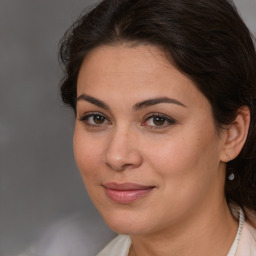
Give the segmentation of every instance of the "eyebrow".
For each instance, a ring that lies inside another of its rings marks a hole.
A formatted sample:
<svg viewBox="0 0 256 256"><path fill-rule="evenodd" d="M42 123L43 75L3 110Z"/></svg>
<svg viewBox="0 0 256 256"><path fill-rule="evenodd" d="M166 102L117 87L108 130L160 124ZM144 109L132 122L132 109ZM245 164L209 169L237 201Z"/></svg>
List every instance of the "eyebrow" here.
<svg viewBox="0 0 256 256"><path fill-rule="evenodd" d="M178 105L184 107L186 107L186 105L185 105L179 101L175 99L167 97L160 97L158 98L154 98L143 101L134 105L133 109L136 110L136 111L141 109L147 107L162 103L169 103Z"/></svg>
<svg viewBox="0 0 256 256"><path fill-rule="evenodd" d="M133 106L133 110L136 111L140 110L140 109L158 104L163 103L175 104L179 106L186 107L188 107L176 99L175 99L167 97L161 97L157 98L154 98L150 99L137 103ZM77 96L76 102L83 100L84 100L101 108L106 110L110 111L110 108L107 104L100 100L88 95L82 94L78 97Z"/></svg>
<svg viewBox="0 0 256 256"><path fill-rule="evenodd" d="M84 100L101 108L109 111L110 109L110 108L107 104L100 100L88 95L82 94L78 97L77 96L76 102L83 100Z"/></svg>

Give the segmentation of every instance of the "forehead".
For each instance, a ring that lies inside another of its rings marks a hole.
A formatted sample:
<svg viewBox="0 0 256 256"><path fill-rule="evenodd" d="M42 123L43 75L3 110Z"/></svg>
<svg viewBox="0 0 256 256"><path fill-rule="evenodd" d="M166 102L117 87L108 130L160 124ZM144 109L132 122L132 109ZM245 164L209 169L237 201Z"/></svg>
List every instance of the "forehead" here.
<svg viewBox="0 0 256 256"><path fill-rule="evenodd" d="M151 69L155 69L161 67L162 70L165 65L167 69L170 68L170 64L165 55L158 47L149 45L144 45L132 46L122 44L124 45L118 45L110 46L106 45L98 47L92 50L86 57L84 61L83 65L87 65L89 63L91 65L104 66L106 72L112 71L112 69L108 69L108 64L116 65L115 70L117 72L124 72L131 71L129 72L147 71Z"/></svg>
<svg viewBox="0 0 256 256"><path fill-rule="evenodd" d="M103 46L96 48L87 55L83 62L78 76L77 91L78 96L83 93L95 96L103 100L109 101L116 96L123 99L129 97L139 101L147 98L168 96L173 97L187 105L193 104L193 101L200 103L200 96L204 101L208 101L200 92L195 85L193 81L183 74L167 59L165 54L158 48L154 46L142 45L134 47L123 45L115 46Z"/></svg>

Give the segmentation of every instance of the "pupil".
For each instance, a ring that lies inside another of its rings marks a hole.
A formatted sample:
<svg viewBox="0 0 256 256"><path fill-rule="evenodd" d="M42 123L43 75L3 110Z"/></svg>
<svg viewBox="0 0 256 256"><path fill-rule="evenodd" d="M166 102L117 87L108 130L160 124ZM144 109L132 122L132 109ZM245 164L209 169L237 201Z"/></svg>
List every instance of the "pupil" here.
<svg viewBox="0 0 256 256"><path fill-rule="evenodd" d="M165 119L164 119L160 117L154 117L153 121L155 125L159 126L164 124L165 123Z"/></svg>
<svg viewBox="0 0 256 256"><path fill-rule="evenodd" d="M93 117L95 123L98 124L102 124L105 120L105 118L101 116L97 115L95 115L94 118Z"/></svg>

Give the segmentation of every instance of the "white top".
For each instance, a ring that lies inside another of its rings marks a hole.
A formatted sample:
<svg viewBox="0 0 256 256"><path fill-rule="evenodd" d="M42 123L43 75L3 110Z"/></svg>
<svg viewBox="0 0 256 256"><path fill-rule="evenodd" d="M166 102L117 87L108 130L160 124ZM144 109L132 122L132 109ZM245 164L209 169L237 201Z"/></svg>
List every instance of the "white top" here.
<svg viewBox="0 0 256 256"><path fill-rule="evenodd" d="M244 221L244 214L241 208L233 208L232 211L235 217L239 218L239 225L237 233L234 241L227 256L256 256L256 230L248 223ZM131 238L127 235L119 235L109 243L97 256L128 256L131 244Z"/></svg>

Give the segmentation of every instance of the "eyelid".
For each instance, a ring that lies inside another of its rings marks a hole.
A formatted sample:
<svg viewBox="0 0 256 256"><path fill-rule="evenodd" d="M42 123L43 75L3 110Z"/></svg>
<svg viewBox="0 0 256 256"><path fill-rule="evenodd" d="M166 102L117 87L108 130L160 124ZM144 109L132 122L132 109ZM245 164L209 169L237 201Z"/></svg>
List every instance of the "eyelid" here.
<svg viewBox="0 0 256 256"><path fill-rule="evenodd" d="M145 121L143 121L142 125L143 126L148 126L153 129L159 129L163 128L162 129L170 126L176 123L176 120L173 118L169 116L158 112L154 112L154 113L147 114L144 118ZM156 126L150 125L143 125L143 124L149 120L150 119L155 117L159 117L162 118L170 124L166 125L160 126L154 125Z"/></svg>
<svg viewBox="0 0 256 256"><path fill-rule="evenodd" d="M167 115L157 112L153 112L144 116L141 126L145 126L152 129L163 129L173 125L176 123L176 120L173 118ZM112 124L110 120L106 115L101 112L96 111L93 111L85 113L80 117L78 117L78 120L85 123L85 125L95 128L101 127L104 125L108 125ZM146 122L152 118L156 118L154 117L159 117L165 120L166 123L167 121L167 124L161 125L155 125L145 124ZM99 124L95 123L91 123L87 120L91 117L96 116L94 115L98 115L103 117L104 118L105 118L104 122Z"/></svg>
<svg viewBox="0 0 256 256"><path fill-rule="evenodd" d="M105 114L99 111L87 111L89 112L84 112L77 116L81 116L79 117L77 118L80 119L81 119L88 116L93 115L99 115L103 116L107 118Z"/></svg>
<svg viewBox="0 0 256 256"><path fill-rule="evenodd" d="M175 121L175 119L165 114L158 112L153 112L148 114L143 118L146 120L152 117L160 117L167 120L174 121Z"/></svg>
<svg viewBox="0 0 256 256"><path fill-rule="evenodd" d="M103 117L111 124L110 120L109 119L106 115L101 112L95 111L90 112L85 113L80 117L78 117L78 120L86 123L86 125L93 126L100 126L105 124L90 124L86 122L87 119L93 116L98 115Z"/></svg>

